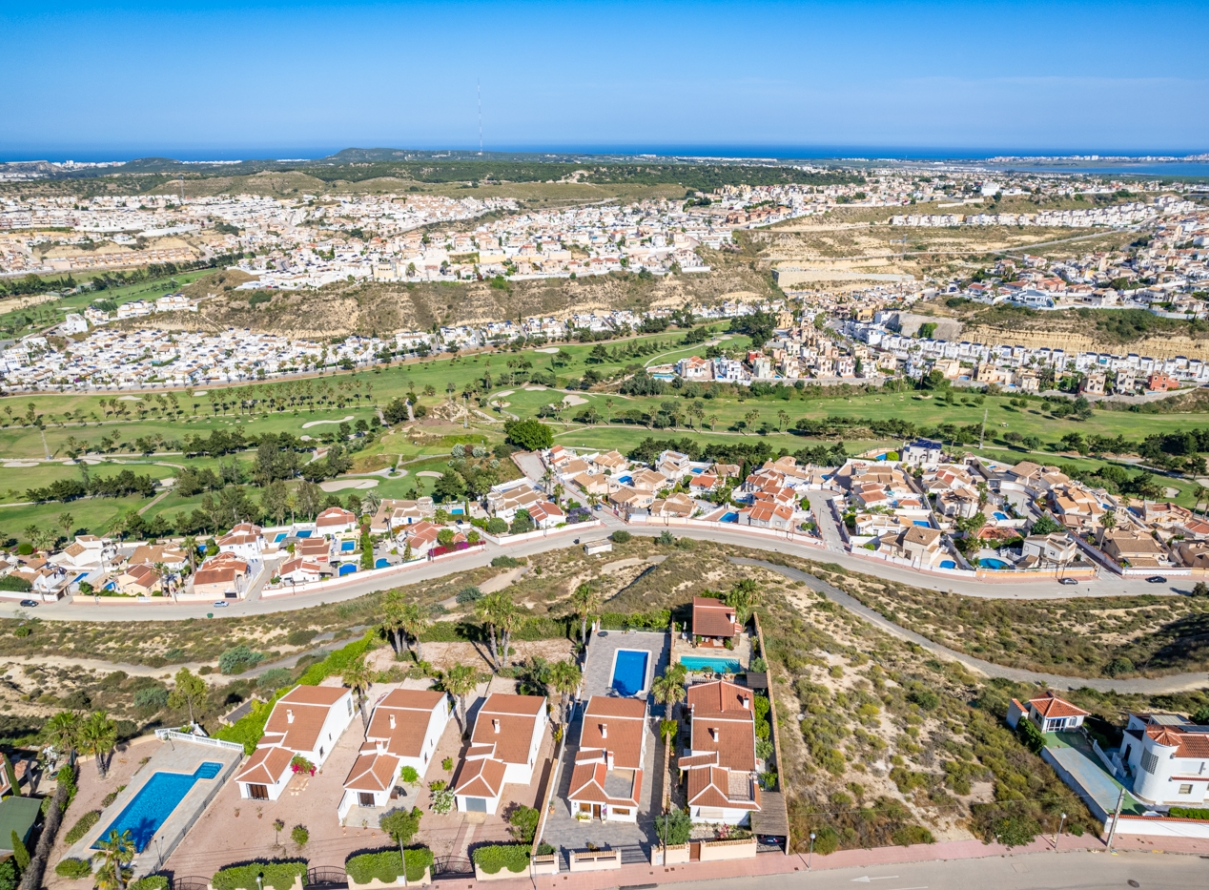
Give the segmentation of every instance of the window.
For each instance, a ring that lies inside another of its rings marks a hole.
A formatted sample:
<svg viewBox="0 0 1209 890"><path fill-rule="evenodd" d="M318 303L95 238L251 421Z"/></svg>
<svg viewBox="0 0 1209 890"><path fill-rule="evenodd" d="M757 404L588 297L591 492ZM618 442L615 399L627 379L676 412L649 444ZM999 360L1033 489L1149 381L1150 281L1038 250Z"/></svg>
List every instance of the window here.
<svg viewBox="0 0 1209 890"><path fill-rule="evenodd" d="M487 802L485 798L470 797L465 798L467 812L472 812L487 813Z"/></svg>
<svg viewBox="0 0 1209 890"><path fill-rule="evenodd" d="M1193 787L1191 783L1182 784L1179 786L1178 795L1191 795L1192 793Z"/></svg>
<svg viewBox="0 0 1209 890"><path fill-rule="evenodd" d="M367 792L359 792L359 805L365 807L371 807L375 806L375 801L373 793Z"/></svg>
<svg viewBox="0 0 1209 890"><path fill-rule="evenodd" d="M1158 762L1158 757L1154 754L1148 751L1143 751L1140 762L1142 769L1151 774L1155 774Z"/></svg>
<svg viewBox="0 0 1209 890"><path fill-rule="evenodd" d="M627 816L631 815L631 808L613 807L611 809L611 814L616 815L622 815Z"/></svg>
<svg viewBox="0 0 1209 890"><path fill-rule="evenodd" d="M249 798L255 800L268 800L267 786L261 784L247 784Z"/></svg>

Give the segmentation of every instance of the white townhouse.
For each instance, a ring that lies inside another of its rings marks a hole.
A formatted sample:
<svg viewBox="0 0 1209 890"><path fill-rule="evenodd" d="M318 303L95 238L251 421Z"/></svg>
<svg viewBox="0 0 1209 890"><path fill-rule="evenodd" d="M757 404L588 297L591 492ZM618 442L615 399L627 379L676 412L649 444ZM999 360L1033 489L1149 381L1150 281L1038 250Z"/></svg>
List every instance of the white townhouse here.
<svg viewBox="0 0 1209 890"><path fill-rule="evenodd" d="M459 811L496 814L505 784L530 785L532 779L545 728L548 722L546 697L500 693L493 693L486 700L476 717L470 745L453 780L453 787Z"/></svg>

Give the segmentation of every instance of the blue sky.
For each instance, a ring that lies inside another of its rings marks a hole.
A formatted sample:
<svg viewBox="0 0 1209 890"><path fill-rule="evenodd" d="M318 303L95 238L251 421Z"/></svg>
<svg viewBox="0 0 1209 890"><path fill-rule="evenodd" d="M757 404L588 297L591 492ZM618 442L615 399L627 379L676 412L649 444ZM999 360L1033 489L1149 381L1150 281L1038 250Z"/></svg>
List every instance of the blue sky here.
<svg viewBox="0 0 1209 890"><path fill-rule="evenodd" d="M0 159L169 155L183 157L309 156L344 147L477 148L476 80L482 80L484 142L488 149L624 147L633 150L746 147L986 151L1209 151L1209 15L1202 3L1006 3L748 2L366 3L197 0L97 3L0 0Z"/></svg>

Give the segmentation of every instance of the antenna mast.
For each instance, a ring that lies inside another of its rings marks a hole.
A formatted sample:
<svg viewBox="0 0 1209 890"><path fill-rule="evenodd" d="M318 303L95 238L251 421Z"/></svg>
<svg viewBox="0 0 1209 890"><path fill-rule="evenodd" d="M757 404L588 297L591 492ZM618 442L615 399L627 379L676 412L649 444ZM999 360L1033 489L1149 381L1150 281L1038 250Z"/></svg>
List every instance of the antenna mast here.
<svg viewBox="0 0 1209 890"><path fill-rule="evenodd" d="M476 79L476 85L478 104L479 144L480 142L479 152L479 156L483 155L482 115L481 92L481 79Z"/></svg>

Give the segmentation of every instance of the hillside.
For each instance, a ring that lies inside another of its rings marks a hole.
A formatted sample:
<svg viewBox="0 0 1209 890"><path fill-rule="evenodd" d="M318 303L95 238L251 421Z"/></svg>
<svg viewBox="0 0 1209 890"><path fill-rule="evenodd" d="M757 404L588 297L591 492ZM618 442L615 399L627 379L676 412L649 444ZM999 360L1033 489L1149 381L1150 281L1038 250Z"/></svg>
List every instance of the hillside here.
<svg viewBox="0 0 1209 890"><path fill-rule="evenodd" d="M237 273L216 273L197 282L188 290L194 295L217 294L201 304L201 312L156 320L162 326L186 330L236 327L326 339L337 335L383 333L405 329L429 329L436 324L453 325L540 315L559 315L572 311L662 307L678 308L688 303L715 303L725 299L757 299L778 295L766 271L744 253L706 251L706 260L717 270L711 274L676 275L645 280L626 272L576 280L560 279L509 282L506 288L493 287L489 282L459 283L398 283L364 282L332 284L316 290L263 292L224 290L248 279ZM271 297L267 302L251 302L258 293Z"/></svg>

